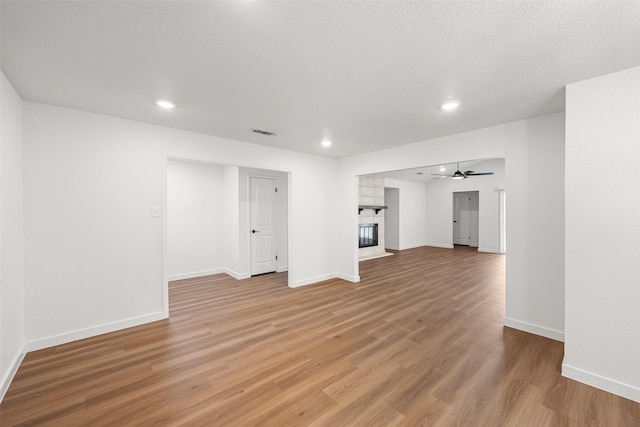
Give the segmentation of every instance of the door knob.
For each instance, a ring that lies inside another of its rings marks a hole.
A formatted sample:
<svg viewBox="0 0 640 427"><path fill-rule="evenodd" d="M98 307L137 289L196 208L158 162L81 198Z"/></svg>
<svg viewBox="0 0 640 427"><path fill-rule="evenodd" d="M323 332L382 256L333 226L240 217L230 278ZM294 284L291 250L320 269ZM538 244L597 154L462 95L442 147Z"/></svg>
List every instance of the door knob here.
<svg viewBox="0 0 640 427"><path fill-rule="evenodd" d="M257 233L260 232L254 229L250 232L255 233Z"/></svg>

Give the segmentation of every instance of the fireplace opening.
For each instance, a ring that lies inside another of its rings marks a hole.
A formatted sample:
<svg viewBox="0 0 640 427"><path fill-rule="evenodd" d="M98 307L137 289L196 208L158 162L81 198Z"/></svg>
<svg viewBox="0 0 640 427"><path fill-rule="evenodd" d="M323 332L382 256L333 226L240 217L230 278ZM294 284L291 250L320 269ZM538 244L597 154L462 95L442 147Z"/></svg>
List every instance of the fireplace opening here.
<svg viewBox="0 0 640 427"><path fill-rule="evenodd" d="M369 247L378 245L378 223L374 224L359 224L359 248Z"/></svg>

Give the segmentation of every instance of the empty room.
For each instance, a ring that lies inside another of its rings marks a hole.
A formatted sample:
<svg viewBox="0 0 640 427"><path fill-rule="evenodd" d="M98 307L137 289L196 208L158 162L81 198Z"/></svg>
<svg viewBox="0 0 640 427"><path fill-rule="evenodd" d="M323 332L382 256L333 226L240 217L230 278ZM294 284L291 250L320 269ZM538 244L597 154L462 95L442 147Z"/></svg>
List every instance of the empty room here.
<svg viewBox="0 0 640 427"><path fill-rule="evenodd" d="M640 180L633 172L640 162L640 1L435 2L431 1L3 1L0 10L0 424L62 426L113 425L300 426L640 426L640 220Z"/></svg>

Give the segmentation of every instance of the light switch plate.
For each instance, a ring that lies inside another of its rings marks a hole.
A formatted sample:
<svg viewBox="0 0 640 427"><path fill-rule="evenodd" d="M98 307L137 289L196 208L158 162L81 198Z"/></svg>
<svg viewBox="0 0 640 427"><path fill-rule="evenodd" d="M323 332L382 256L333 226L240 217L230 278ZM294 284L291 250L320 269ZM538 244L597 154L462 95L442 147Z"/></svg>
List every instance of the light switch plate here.
<svg viewBox="0 0 640 427"><path fill-rule="evenodd" d="M160 217L160 208L156 206L152 206L151 209L151 217L156 218Z"/></svg>

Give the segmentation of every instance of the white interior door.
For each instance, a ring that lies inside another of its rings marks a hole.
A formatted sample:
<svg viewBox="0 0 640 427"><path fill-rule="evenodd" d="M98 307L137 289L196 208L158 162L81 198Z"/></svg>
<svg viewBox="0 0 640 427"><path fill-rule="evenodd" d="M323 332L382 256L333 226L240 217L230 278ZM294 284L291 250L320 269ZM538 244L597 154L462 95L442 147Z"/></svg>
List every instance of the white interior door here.
<svg viewBox="0 0 640 427"><path fill-rule="evenodd" d="M274 179L250 177L250 226L251 262L251 274L254 275L272 272L276 271L277 264L276 255L276 222L275 218L276 208L276 185Z"/></svg>
<svg viewBox="0 0 640 427"><path fill-rule="evenodd" d="M453 193L454 195L453 204L454 202L453 211L453 243L461 245L470 245L470 236L471 238L470 229L470 195L467 193Z"/></svg>

